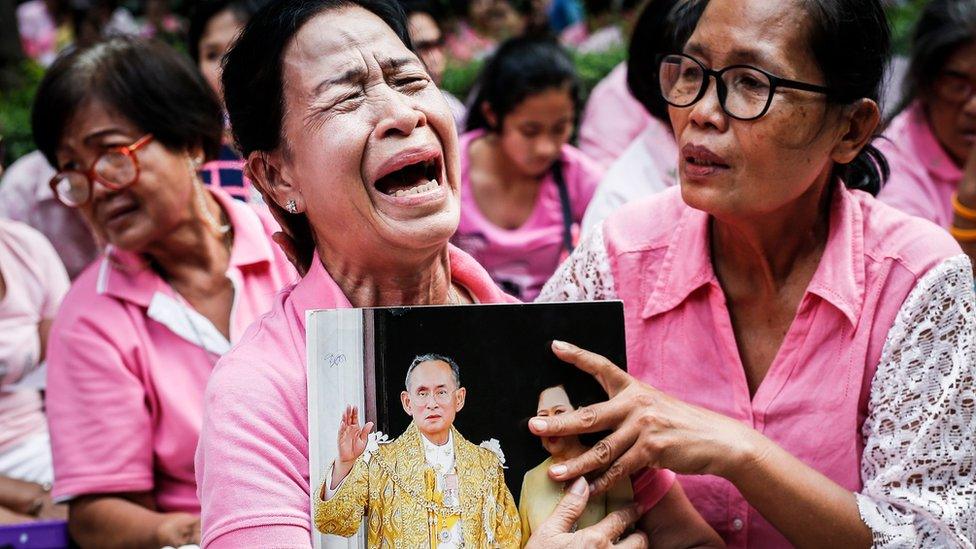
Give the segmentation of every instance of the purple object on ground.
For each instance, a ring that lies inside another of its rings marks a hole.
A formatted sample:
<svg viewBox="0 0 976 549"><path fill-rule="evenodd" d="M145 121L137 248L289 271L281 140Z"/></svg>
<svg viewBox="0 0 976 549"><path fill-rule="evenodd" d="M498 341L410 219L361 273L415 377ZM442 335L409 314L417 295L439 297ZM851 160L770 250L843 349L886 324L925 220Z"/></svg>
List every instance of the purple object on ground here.
<svg viewBox="0 0 976 549"><path fill-rule="evenodd" d="M66 521L46 521L44 522L35 522L16 525L0 526L0 549L60 549L69 547L69 540Z"/></svg>

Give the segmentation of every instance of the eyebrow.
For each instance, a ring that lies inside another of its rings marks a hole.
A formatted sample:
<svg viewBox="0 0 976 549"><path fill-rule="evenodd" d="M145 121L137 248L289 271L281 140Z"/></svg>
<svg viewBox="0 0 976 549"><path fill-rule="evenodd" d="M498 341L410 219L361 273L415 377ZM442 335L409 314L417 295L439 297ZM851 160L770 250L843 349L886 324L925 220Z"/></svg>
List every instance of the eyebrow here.
<svg viewBox="0 0 976 549"><path fill-rule="evenodd" d="M362 83L367 77L367 71L365 67L359 66L354 68L350 69L338 76L326 79L317 84L313 91L313 96L318 96L331 86ZM379 61L380 67L384 74L395 71L405 65L418 63L415 59L407 57L400 58L388 58Z"/></svg>
<svg viewBox="0 0 976 549"><path fill-rule="evenodd" d="M120 128L111 127L107 128L101 129L83 138L82 143L87 146L91 146L94 141L115 134L122 136L128 136L127 132ZM57 151L62 153L66 152L64 145L63 144L58 147Z"/></svg>
<svg viewBox="0 0 976 549"><path fill-rule="evenodd" d="M731 61L725 66L731 66L743 64L748 65L753 65L759 68L769 67L772 72L783 71L784 67L775 61L769 58L752 49L736 48L728 52L727 56ZM700 43L689 43L685 49L685 53L697 56L704 56L706 51Z"/></svg>

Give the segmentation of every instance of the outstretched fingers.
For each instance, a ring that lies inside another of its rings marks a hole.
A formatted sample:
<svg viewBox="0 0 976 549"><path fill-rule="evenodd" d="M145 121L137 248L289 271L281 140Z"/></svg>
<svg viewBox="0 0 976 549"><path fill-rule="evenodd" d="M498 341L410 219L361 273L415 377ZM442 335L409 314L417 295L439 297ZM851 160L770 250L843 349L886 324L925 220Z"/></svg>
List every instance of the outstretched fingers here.
<svg viewBox="0 0 976 549"><path fill-rule="evenodd" d="M640 517L640 513L635 505L632 505L615 511L609 514L597 524L591 527L601 538L612 541L618 539L637 522Z"/></svg>
<svg viewBox="0 0 976 549"><path fill-rule="evenodd" d="M530 431L539 436L559 436L598 432L615 428L627 413L617 409L618 405L611 402L601 402L559 415L532 418L529 422Z"/></svg>
<svg viewBox="0 0 976 549"><path fill-rule="evenodd" d="M632 378L628 374L602 355L597 354L563 341L553 341L552 349L559 359L571 364L595 377L608 395L612 397L629 384Z"/></svg>

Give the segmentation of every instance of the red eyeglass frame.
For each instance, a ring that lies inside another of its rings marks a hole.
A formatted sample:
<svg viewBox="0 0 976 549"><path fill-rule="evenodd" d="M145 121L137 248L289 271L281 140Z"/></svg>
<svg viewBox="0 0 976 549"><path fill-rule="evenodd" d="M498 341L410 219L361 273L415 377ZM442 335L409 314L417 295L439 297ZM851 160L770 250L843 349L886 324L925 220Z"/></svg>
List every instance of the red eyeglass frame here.
<svg viewBox="0 0 976 549"><path fill-rule="evenodd" d="M87 204L92 200L94 181L97 181L109 189L118 190L129 187L138 180L141 168L138 157L134 154L153 141L154 137L152 133L148 133L130 145L126 146L112 147L97 157L90 167L86 170L71 169L58 171L49 181L49 185L56 199L65 206L71 208L77 208ZM94 170L95 166L100 162L102 158L111 153L121 153L131 159L135 168L132 180L127 183L121 185L107 180L99 176ZM88 195L86 201L75 204L64 203L57 190L57 181L69 173L74 173L84 176L88 183Z"/></svg>

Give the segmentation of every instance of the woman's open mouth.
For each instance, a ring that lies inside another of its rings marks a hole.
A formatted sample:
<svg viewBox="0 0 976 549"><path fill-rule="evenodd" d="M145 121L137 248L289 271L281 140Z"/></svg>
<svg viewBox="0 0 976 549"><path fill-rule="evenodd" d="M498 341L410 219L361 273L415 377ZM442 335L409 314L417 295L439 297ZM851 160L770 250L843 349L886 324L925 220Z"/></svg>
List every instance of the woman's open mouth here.
<svg viewBox="0 0 976 549"><path fill-rule="evenodd" d="M408 197L425 194L438 189L442 185L439 180L441 176L440 156L405 165L379 178L374 184L375 188L380 192L389 196L398 197Z"/></svg>

